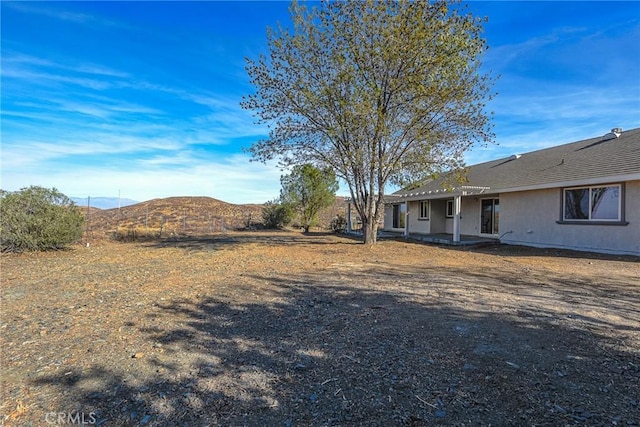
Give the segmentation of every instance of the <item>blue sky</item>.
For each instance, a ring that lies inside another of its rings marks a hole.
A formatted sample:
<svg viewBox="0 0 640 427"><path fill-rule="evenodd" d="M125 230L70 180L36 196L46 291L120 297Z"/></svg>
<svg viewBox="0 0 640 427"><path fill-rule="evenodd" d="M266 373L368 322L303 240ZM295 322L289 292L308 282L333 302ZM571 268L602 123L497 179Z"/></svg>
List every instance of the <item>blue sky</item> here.
<svg viewBox="0 0 640 427"><path fill-rule="evenodd" d="M289 23L288 2L1 2L2 70L2 102L1 189L12 191L32 184L56 188L71 197L119 196L141 201L159 197L204 195L235 203L262 203L279 195L281 171L273 164L252 163L242 149L265 135L265 129L256 126L250 112L240 109L240 97L251 92L243 61L266 52L265 27ZM471 164L604 134L614 127L626 129L640 127L640 2L495 2L469 2L474 14L490 17L484 32L490 48L484 59L484 67L500 77L494 89L498 94L488 107L495 112L496 145L475 148L466 155L467 163Z"/></svg>

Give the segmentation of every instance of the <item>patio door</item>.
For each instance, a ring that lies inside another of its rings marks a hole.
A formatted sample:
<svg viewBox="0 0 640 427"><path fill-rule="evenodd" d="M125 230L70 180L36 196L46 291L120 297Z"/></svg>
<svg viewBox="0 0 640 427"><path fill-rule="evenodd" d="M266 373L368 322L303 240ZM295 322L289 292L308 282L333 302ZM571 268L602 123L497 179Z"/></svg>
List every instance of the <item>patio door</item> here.
<svg viewBox="0 0 640 427"><path fill-rule="evenodd" d="M406 211L406 204L397 204L393 205L393 222L392 227L396 229L405 229Z"/></svg>
<svg viewBox="0 0 640 427"><path fill-rule="evenodd" d="M490 199L481 199L481 234L495 235L499 234L499 198L494 198Z"/></svg>

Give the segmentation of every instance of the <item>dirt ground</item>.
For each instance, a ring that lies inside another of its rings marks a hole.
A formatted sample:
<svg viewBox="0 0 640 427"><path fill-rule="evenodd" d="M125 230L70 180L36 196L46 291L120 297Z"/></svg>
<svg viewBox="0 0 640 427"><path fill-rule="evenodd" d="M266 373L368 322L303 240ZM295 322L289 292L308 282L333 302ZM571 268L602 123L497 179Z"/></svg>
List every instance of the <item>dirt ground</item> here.
<svg viewBox="0 0 640 427"><path fill-rule="evenodd" d="M640 259L496 245L461 249L387 239L370 248L351 238L320 234L307 236L292 232L233 232L210 236L137 243L98 242L58 252L1 256L2 297L0 335L2 358L0 426L35 426L74 424L114 426L272 426L345 426L432 425L487 426L640 425Z"/></svg>

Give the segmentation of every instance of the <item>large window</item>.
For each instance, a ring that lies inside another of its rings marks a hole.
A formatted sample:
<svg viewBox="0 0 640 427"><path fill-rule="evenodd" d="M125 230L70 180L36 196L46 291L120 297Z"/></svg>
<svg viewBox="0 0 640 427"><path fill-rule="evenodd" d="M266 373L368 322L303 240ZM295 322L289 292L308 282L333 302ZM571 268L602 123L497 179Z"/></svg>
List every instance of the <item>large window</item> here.
<svg viewBox="0 0 640 427"><path fill-rule="evenodd" d="M419 209L420 207L419 215L419 219L420 219L424 220L429 219L429 202L430 201L426 200L424 201L420 201Z"/></svg>
<svg viewBox="0 0 640 427"><path fill-rule="evenodd" d="M610 185L608 186L598 186L563 189L563 220L568 221L622 221L621 185Z"/></svg>

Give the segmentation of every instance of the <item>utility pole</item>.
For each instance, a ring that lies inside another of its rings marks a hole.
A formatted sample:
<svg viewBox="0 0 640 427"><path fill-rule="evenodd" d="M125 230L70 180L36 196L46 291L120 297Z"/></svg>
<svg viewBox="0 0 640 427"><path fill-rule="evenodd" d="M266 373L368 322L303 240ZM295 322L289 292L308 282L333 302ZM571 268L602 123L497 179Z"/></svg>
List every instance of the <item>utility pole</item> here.
<svg viewBox="0 0 640 427"><path fill-rule="evenodd" d="M183 234L186 234L186 209L184 209L183 220Z"/></svg>
<svg viewBox="0 0 640 427"><path fill-rule="evenodd" d="M88 196L87 199L87 209L86 220L87 224L86 233L86 243L87 247L89 246L90 232L91 232L90 223L90 196Z"/></svg>
<svg viewBox="0 0 640 427"><path fill-rule="evenodd" d="M118 237L119 225L121 218L121 192L122 191L118 190L118 214L116 228L116 238Z"/></svg>

